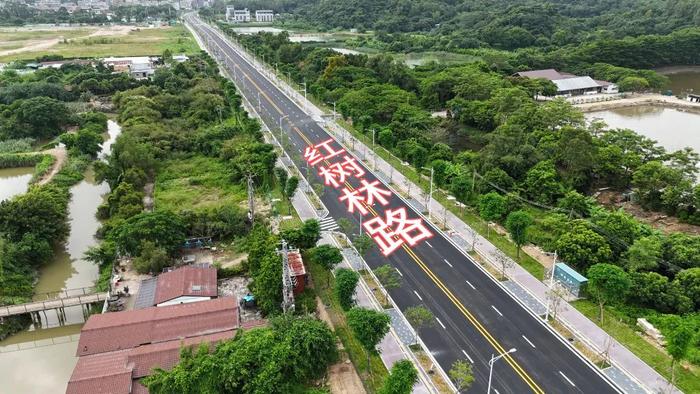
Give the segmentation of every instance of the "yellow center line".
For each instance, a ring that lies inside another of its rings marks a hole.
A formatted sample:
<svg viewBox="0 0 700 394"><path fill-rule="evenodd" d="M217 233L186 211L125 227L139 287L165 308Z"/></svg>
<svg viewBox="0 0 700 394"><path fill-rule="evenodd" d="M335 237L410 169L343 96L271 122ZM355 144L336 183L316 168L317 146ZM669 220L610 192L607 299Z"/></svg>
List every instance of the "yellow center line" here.
<svg viewBox="0 0 700 394"><path fill-rule="evenodd" d="M505 353L506 351L503 347L486 329L446 286L409 247L404 244L402 247L453 303L467 319L485 338L498 352ZM519 364L519 363L507 353L504 357L508 363L515 371L535 393L545 393ZM247 78L258 91L277 111L281 116L283 112L249 75L239 67L240 72ZM313 144L301 131L296 125L291 128L309 145L313 147ZM375 217L379 216L372 206L363 203ZM349 190L353 191L355 189L347 182L344 183ZM323 161L329 166L328 160ZM287 119L290 124L292 123Z"/></svg>

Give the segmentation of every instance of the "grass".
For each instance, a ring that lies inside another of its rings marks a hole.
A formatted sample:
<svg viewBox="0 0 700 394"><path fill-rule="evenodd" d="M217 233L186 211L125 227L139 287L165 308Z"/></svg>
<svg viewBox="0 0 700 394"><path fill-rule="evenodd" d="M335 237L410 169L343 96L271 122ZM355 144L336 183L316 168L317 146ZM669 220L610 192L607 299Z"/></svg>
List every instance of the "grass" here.
<svg viewBox="0 0 700 394"><path fill-rule="evenodd" d="M631 324L627 322L630 318L621 313L612 307L606 307L604 313L604 323L601 325L598 319L599 311L597 304L588 300L580 300L571 303L584 315L597 324L618 341L667 379L671 380L671 358L663 351L655 347L640 336ZM698 367L692 367L688 370L677 365L676 370L676 386L686 393L700 393L700 371Z"/></svg>
<svg viewBox="0 0 700 394"><path fill-rule="evenodd" d="M334 282L334 278L329 271L316 264L309 263L308 268L315 284L315 289L323 304L329 306L327 310L335 328L335 332L341 341L350 359L355 366L368 392L373 393L377 392L383 382L388 375L388 372L381 359L379 354L375 353L370 356L369 368L368 369L366 352L360 343L354 336L346 321L345 313L333 295L332 290ZM326 285L330 279L330 287Z"/></svg>
<svg viewBox="0 0 700 394"><path fill-rule="evenodd" d="M158 55L162 54L164 50L169 49L174 53L183 53L190 54L199 52L200 50L195 40L186 28L182 25L148 29L140 29L136 28L125 35L108 35L88 37L89 33L83 30L64 41L45 49L0 56L0 62L6 62L16 60L30 60L42 55L60 55L66 58L88 58L114 56L135 56ZM0 33L0 41L5 40L4 33ZM65 31L60 34L64 36L72 31ZM13 41L10 45L15 45L16 41ZM23 44L32 40L25 40Z"/></svg>
<svg viewBox="0 0 700 394"><path fill-rule="evenodd" d="M188 158L174 159L165 162L156 177L155 198L157 209L166 209L178 211L184 208L195 210L199 208L207 208L221 206L230 204L237 205L246 200L246 189L241 185L230 180L230 173L226 166L220 159L201 156L193 156Z"/></svg>

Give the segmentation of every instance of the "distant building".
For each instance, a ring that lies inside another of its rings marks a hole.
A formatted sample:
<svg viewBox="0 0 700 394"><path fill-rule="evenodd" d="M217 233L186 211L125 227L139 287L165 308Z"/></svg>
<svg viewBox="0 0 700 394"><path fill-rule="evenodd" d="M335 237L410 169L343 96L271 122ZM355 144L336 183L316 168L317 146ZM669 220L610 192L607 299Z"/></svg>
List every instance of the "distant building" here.
<svg viewBox="0 0 700 394"><path fill-rule="evenodd" d="M155 68L149 63L134 63L129 66L129 73L134 79L140 80L149 79L155 72Z"/></svg>
<svg viewBox="0 0 700 394"><path fill-rule="evenodd" d="M554 69L542 69L544 70L523 71L514 74L515 76L529 78L540 78L552 81L557 87L557 96L571 96L595 94L601 93L608 94L613 94L619 92L617 85L613 83L605 81L597 81L588 76L577 76L573 74L560 72Z"/></svg>
<svg viewBox="0 0 700 394"><path fill-rule="evenodd" d="M226 18L228 22L237 23L251 22L251 16L250 12L247 8L243 9L236 9L233 7L227 7Z"/></svg>
<svg viewBox="0 0 700 394"><path fill-rule="evenodd" d="M171 271L163 273L154 278L150 278L142 281L134 306L137 309L155 306L161 307L170 305L206 301L217 297L218 290L217 283L217 269L209 265L201 264L181 267Z"/></svg>
<svg viewBox="0 0 700 394"><path fill-rule="evenodd" d="M274 18L274 12L271 10L256 10L255 12L255 16L256 22L273 22Z"/></svg>
<svg viewBox="0 0 700 394"><path fill-rule="evenodd" d="M172 60L178 63L181 63L186 61L189 60L189 57L184 54L179 54L181 55L174 55L172 56Z"/></svg>
<svg viewBox="0 0 700 394"><path fill-rule="evenodd" d="M303 292L308 281L308 277L300 252L297 250L291 250L288 254L288 258L290 273L294 287L293 289L293 293L295 296Z"/></svg>
<svg viewBox="0 0 700 394"><path fill-rule="evenodd" d="M178 364L181 346L196 346L202 343L216 343L233 337L239 328L246 329L262 325L263 321L253 321L240 324L238 304L234 297L224 297L215 300L186 304L93 315L88 320L81 330L77 353L79 359L68 382L66 394L112 393L116 394L147 393L146 388L138 382L156 367L168 370Z"/></svg>

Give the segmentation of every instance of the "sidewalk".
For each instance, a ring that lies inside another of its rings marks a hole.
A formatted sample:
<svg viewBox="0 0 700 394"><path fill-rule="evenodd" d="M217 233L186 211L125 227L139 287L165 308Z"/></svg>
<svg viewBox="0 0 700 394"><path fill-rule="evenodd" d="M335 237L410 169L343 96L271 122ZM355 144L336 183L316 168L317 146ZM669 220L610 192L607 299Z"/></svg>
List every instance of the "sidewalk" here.
<svg viewBox="0 0 700 394"><path fill-rule="evenodd" d="M631 381L617 372L621 370L642 385L647 392L664 392L681 393L678 389L670 386L668 381L621 344L612 338L604 331L581 313L567 303L562 303L558 310L558 319L577 336L592 349L601 353L606 348L614 372L607 375L622 385ZM345 141L345 147L363 159L370 168L374 168L373 163L375 159L370 149L333 121L323 121L324 112L278 78L270 68L260 63L238 47L238 52L244 54L247 60L257 66L272 81L279 85L281 90L299 104L301 108L314 117L327 130L341 141ZM447 223L450 235L457 234L466 242L458 243L465 250L470 248L470 243L474 242L476 251L491 265L496 254L497 248L445 208L437 201L433 199L428 203L433 212L447 212ZM542 305L547 305L547 286L516 263L507 273L513 283L521 288ZM379 156L375 160L381 177L391 179L392 186L408 194L410 199L419 202L426 201L426 196L421 189L393 168ZM532 299L520 301L530 306ZM506 289L517 297L519 292ZM394 339L396 346L400 340ZM617 379L610 375L620 375ZM392 174L387 178L386 174ZM630 391L636 391L633 387ZM535 314L540 313L538 309Z"/></svg>
<svg viewBox="0 0 700 394"><path fill-rule="evenodd" d="M670 382L581 313L567 303L562 303L557 312L557 318L589 347L600 353L607 349L609 360L614 367L610 372L603 372L622 387L628 387L628 392L644 391L648 392L681 393L677 388L671 386ZM496 255L497 249L490 241L480 235L436 200L432 199L429 204L433 212L434 223L441 222L445 211L447 225L450 230L445 232L451 235L456 234L464 241L455 243L468 252L474 242L476 252L497 268L493 261ZM292 98L305 110L324 124L324 128L344 143L345 147L364 160L368 167L373 168L375 159L370 148L354 137L345 129L333 121L325 121L321 118L325 113L309 101L304 99L302 94L286 86L283 91ZM533 298L541 305L530 309L536 314L541 314L541 306L547 305L547 285L533 276L519 265L514 263L507 274L515 286L519 286L523 291L509 291L530 307ZM381 157L377 156L375 174L386 181L391 180L391 186L409 196L409 201L420 209L427 199L421 188L409 180L400 172L396 170ZM279 85L287 85L271 72L267 76ZM530 294L521 300L518 293ZM259 66L267 70L266 66Z"/></svg>

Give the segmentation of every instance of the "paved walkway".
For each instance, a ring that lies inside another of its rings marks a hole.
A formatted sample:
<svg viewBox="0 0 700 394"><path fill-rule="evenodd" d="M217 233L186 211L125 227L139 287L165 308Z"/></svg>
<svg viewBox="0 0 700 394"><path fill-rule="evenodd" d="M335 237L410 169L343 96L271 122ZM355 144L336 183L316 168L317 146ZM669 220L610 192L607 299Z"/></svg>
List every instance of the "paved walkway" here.
<svg viewBox="0 0 700 394"><path fill-rule="evenodd" d="M607 348L610 361L616 367L615 372L607 374L623 387L632 387L635 381L649 392L680 393L675 387L671 387L670 382L581 313L567 303L563 303L558 309L557 316L576 336L590 347L599 351ZM465 223L450 211L445 209L439 202L433 199L429 204L434 214L434 222L443 222L443 213L446 212L446 220L452 239L465 250L470 250L473 243L477 252L492 265L497 266L492 261L496 256L497 248L489 241L474 231ZM547 304L547 285L533 276L517 263L507 271L511 281L507 288L536 314L541 314L542 306ZM414 183L395 170L382 157L376 157L376 169L385 179L389 173L392 186L408 195L408 200L422 211L426 211L423 206L427 200L426 194ZM333 121L321 121L329 131L341 141L345 141L346 148L360 157L364 157L369 167L374 168L375 158L370 149ZM286 93L295 99L307 112L320 119L326 114L310 102L305 100L301 94L291 89L285 89ZM271 73L271 79L279 84L285 84ZM641 387L637 387L634 391L638 391Z"/></svg>
<svg viewBox="0 0 700 394"><path fill-rule="evenodd" d="M676 387L671 387L669 382L653 369L576 309L565 303L559 308L557 316L576 335L587 344L597 350L608 349L608 355L612 364L616 367L615 373L609 375L618 375L630 382L629 376L643 385L648 392L681 393ZM325 128L340 140L345 142L346 147L360 157L364 157L372 169L375 159L368 147L353 137L345 130L334 122L323 120L324 112L307 100L298 92L290 88L270 71L266 74L274 82L284 87L283 91L291 97L320 123L324 123ZM465 223L449 211L446 211L446 225L468 243L473 243L477 252L487 261L491 263L498 250L491 242L475 232ZM532 302L532 298L546 305L547 286L516 263L508 272L509 278L531 296L526 304ZM426 197L422 190L381 158L377 156L376 161L377 169L384 174L391 174L391 185L408 194L410 199L417 201L426 201ZM444 207L434 199L428 203L434 212L445 212ZM247 55L248 59L254 61L261 69L270 70L268 66L264 66ZM440 222L444 219L439 214Z"/></svg>

